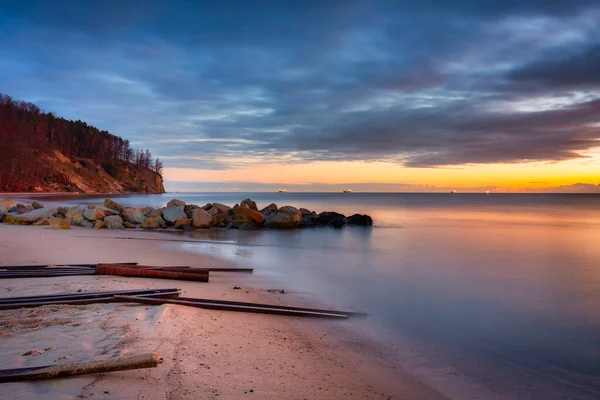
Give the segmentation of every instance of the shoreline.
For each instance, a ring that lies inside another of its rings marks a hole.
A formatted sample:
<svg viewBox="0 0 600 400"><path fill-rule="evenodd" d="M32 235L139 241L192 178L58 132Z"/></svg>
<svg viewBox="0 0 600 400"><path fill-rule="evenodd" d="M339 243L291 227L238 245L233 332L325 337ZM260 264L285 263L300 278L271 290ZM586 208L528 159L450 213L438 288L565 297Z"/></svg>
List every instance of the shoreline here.
<svg viewBox="0 0 600 400"><path fill-rule="evenodd" d="M391 368L374 344L363 342L352 333L351 322L315 321L288 317L213 311L167 305L153 308L158 314L154 324L144 324L128 321L122 326L129 326L122 335L132 337L126 348L131 352L146 352L150 349L158 351L166 361L156 369L120 372L94 376L94 381L81 387L80 398L167 398L236 398L253 393L262 398L387 398L434 399L443 397L406 371ZM86 230L78 227L68 231L55 231L42 227L15 226L2 224L0 228L0 257L2 265L16 264L78 262L114 262L136 261L155 265L181 263L200 265L226 265L230 262L211 256L188 252L175 244L156 242L95 240L116 232L94 230L94 237L82 238L77 234ZM279 295L261 291L261 282L243 274L214 273L209 284L190 282L114 277L79 276L55 278L6 279L0 292L2 297L83 290L117 290L125 288L160 287L180 287L186 296L295 305L312 305L311 300L296 294ZM13 384L16 390L22 390L30 385L51 385L58 387L74 385L61 380L48 383L31 383ZM167 238L171 235L156 232L153 236ZM2 338L2 343L6 345L13 339ZM133 235L148 236L144 233L131 231ZM242 290L232 290L234 285L242 286ZM77 328L72 328L72 334L77 335ZM138 306L139 311L149 307Z"/></svg>

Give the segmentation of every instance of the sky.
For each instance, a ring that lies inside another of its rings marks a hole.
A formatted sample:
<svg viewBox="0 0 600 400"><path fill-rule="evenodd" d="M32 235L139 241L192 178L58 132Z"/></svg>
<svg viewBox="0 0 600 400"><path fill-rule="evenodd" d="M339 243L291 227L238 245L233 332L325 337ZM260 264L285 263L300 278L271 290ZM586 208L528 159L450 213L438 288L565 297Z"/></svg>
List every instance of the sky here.
<svg viewBox="0 0 600 400"><path fill-rule="evenodd" d="M358 1L352 0L242 1L6 1L0 0L0 91L70 119L80 119L130 140L133 145L148 149L163 160L166 190L219 191L269 191L285 188L289 191L390 191L411 192L448 191L600 192L600 2L596 0L455 0Z"/></svg>

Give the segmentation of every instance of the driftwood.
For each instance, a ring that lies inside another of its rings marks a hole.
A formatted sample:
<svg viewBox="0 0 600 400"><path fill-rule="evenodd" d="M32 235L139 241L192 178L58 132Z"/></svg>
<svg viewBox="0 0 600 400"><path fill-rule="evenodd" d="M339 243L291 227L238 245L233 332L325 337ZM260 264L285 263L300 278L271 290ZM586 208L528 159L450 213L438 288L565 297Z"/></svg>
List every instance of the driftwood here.
<svg viewBox="0 0 600 400"><path fill-rule="evenodd" d="M205 301L201 299L191 299L187 298L171 299L162 299L146 297L130 296L119 296L114 297L115 301L132 302L154 305L173 304L199 308L219 310L269 314L292 316L343 319L347 319L348 315L340 312L325 310L308 309L304 310L300 308L295 309L291 307L279 306L273 306L265 304L242 303L232 304L234 302Z"/></svg>
<svg viewBox="0 0 600 400"><path fill-rule="evenodd" d="M100 265L95 269L95 273L101 275L113 275L131 277L142 277L149 278L168 279L185 280L203 282L208 282L209 278L208 273L204 274L178 272L144 269L127 268L123 267L117 267L110 265Z"/></svg>
<svg viewBox="0 0 600 400"><path fill-rule="evenodd" d="M65 364L27 368L0 370L0 383L33 380L53 379L68 376L91 374L127 370L147 368L152 368L163 362L163 359L157 354L150 353L142 355L121 358L114 360L77 362Z"/></svg>

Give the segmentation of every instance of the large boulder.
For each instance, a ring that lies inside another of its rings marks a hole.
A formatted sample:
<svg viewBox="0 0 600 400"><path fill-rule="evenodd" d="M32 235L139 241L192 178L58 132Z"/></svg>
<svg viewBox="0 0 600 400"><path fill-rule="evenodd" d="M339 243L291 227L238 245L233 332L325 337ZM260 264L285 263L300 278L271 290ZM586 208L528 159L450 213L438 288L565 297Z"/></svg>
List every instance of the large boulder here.
<svg viewBox="0 0 600 400"><path fill-rule="evenodd" d="M205 210L199 208L192 211L192 226L196 228L208 228L212 226L213 216Z"/></svg>
<svg viewBox="0 0 600 400"><path fill-rule="evenodd" d="M192 211L195 209L199 208L199 206L191 204L192 205L188 205L184 206L184 211L189 219L190 218L192 217Z"/></svg>
<svg viewBox="0 0 600 400"><path fill-rule="evenodd" d="M203 206L198 208L201 208L205 210L208 210L213 207L213 204L212 203L208 203Z"/></svg>
<svg viewBox="0 0 600 400"><path fill-rule="evenodd" d="M113 216L106 216L104 219L104 224L107 229L124 229L122 217L115 215Z"/></svg>
<svg viewBox="0 0 600 400"><path fill-rule="evenodd" d="M63 217L66 216L66 215L69 210L69 208L65 207L59 207L57 213L63 216Z"/></svg>
<svg viewBox="0 0 600 400"><path fill-rule="evenodd" d="M27 225L32 223L41 219L48 218L56 213L58 209L46 209L43 208L35 210L16 216L16 223L18 224Z"/></svg>
<svg viewBox="0 0 600 400"><path fill-rule="evenodd" d="M0 200L0 213L6 213L16 205L12 199L2 199L4 200Z"/></svg>
<svg viewBox="0 0 600 400"><path fill-rule="evenodd" d="M92 221L103 220L106 215L106 213L100 208L88 208L88 209L84 211L84 216L87 220Z"/></svg>
<svg viewBox="0 0 600 400"><path fill-rule="evenodd" d="M111 209L116 211L120 213L124 208L122 205L116 202L111 199L106 199L104 202L104 206Z"/></svg>
<svg viewBox="0 0 600 400"><path fill-rule="evenodd" d="M277 211L278 210L278 206L276 204L272 203L271 204L265 207L261 210L260 211L263 215L267 216Z"/></svg>
<svg viewBox="0 0 600 400"><path fill-rule="evenodd" d="M175 222L178 218L187 218L187 216L183 209L184 209L184 206L172 206L164 209L163 208L162 215L163 218L169 226L173 226Z"/></svg>
<svg viewBox="0 0 600 400"><path fill-rule="evenodd" d="M141 227L144 229L157 229L160 227L157 219L158 217L148 217L142 222Z"/></svg>
<svg viewBox="0 0 600 400"><path fill-rule="evenodd" d="M243 200L240 204L240 206L244 206L252 210L259 211L255 202L248 198L248 199Z"/></svg>
<svg viewBox="0 0 600 400"><path fill-rule="evenodd" d="M154 212L154 208L152 207L145 207L140 209L142 213L144 216L148 216Z"/></svg>
<svg viewBox="0 0 600 400"><path fill-rule="evenodd" d="M16 219L15 215L8 213L6 214L5 214L2 222L6 224L15 224L16 220Z"/></svg>
<svg viewBox="0 0 600 400"><path fill-rule="evenodd" d="M225 213L229 212L232 208L226 205L219 203L212 203L211 207L209 207L209 209L213 207L215 207L218 211L220 213Z"/></svg>
<svg viewBox="0 0 600 400"><path fill-rule="evenodd" d="M292 229L297 227L297 224L300 219L296 218L299 213L296 215L284 212L274 212L266 217L264 223L267 228L276 229Z"/></svg>
<svg viewBox="0 0 600 400"><path fill-rule="evenodd" d="M124 228L127 229L136 229L136 225L128 221L124 221L123 224Z"/></svg>
<svg viewBox="0 0 600 400"><path fill-rule="evenodd" d="M49 222L49 229L71 229L71 224L69 220L64 218L62 218L50 217Z"/></svg>
<svg viewBox="0 0 600 400"><path fill-rule="evenodd" d="M86 219L82 219L81 221L73 222L73 225L81 227L85 227L87 228L95 226L93 225L95 224L91 222Z"/></svg>
<svg viewBox="0 0 600 400"><path fill-rule="evenodd" d="M350 225L369 226L373 225L373 221L371 217L368 215L365 215L355 214L347 218L346 222Z"/></svg>
<svg viewBox="0 0 600 400"><path fill-rule="evenodd" d="M34 210L34 209L31 205L17 204L17 205L10 209L9 212L15 214L22 214L27 213Z"/></svg>
<svg viewBox="0 0 600 400"><path fill-rule="evenodd" d="M183 201L176 199L172 199L172 200L168 202L166 207L168 208L170 207L177 206L177 207L181 206L185 207L186 203Z"/></svg>
<svg viewBox="0 0 600 400"><path fill-rule="evenodd" d="M85 210L81 205L77 205L79 206L72 207L66 212L65 217L70 220L71 220L74 225L80 223L85 219L84 214Z"/></svg>
<svg viewBox="0 0 600 400"><path fill-rule="evenodd" d="M182 218L178 218L175 222L174 228L177 229L183 229L186 227L190 226L192 222L192 219L190 218L186 218L180 217Z"/></svg>
<svg viewBox="0 0 600 400"><path fill-rule="evenodd" d="M146 217L161 217L162 219L162 215L164 208L158 208L156 209L152 209L149 214L146 214Z"/></svg>
<svg viewBox="0 0 600 400"><path fill-rule="evenodd" d="M36 201L32 202L31 206L35 209L37 210L38 209L44 208L44 206L40 203Z"/></svg>
<svg viewBox="0 0 600 400"><path fill-rule="evenodd" d="M146 218L146 217L141 209L137 208L126 208L122 211L121 215L124 220L129 222L133 224L141 224Z"/></svg>
<svg viewBox="0 0 600 400"><path fill-rule="evenodd" d="M321 212L317 218L317 223L323 225L342 226L345 222L345 215L335 212Z"/></svg>
<svg viewBox="0 0 600 400"><path fill-rule="evenodd" d="M251 220L256 224L258 225L263 223L265 219L265 217L259 212L253 209L248 208L240 206L236 211L234 218L250 219Z"/></svg>
<svg viewBox="0 0 600 400"><path fill-rule="evenodd" d="M93 228L96 229L102 229L106 226L105 225L103 220L97 220L94 225Z"/></svg>
<svg viewBox="0 0 600 400"><path fill-rule="evenodd" d="M50 225L50 218L53 218L53 216L47 216L49 217L45 217L36 221L31 224L33 226L45 226Z"/></svg>

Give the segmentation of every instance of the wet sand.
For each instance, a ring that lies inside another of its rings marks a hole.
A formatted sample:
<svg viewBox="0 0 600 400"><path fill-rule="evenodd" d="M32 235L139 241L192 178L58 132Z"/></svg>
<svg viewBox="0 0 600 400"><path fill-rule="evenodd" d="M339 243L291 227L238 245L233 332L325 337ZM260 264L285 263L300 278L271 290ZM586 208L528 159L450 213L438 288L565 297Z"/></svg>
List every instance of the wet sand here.
<svg viewBox="0 0 600 400"><path fill-rule="evenodd" d="M47 326L43 322L33 330L18 328L0 337L0 348L4 356L0 363L0 368L14 368L93 358L99 359L121 354L159 353L166 359L158 368L110 373L44 382L0 384L0 398L45 399L79 398L96 399L236 399L248 396L264 399L440 399L441 395L398 366L386 361L385 350L353 334L351 321L333 321L196 309L170 305L156 306L121 304L117 305L91 305L83 307L55 307L43 313L44 320L64 322ZM232 267L225 260L189 252L172 243L155 241L100 239L113 236L173 238L164 234L132 231L99 231L73 228L67 231L53 231L44 227L0 225L0 265L117 262L135 261L153 265L185 265L209 267ZM119 290L141 288L181 288L184 296L295 305L312 305L311 300L296 295L267 293L251 275L212 272L210 283L103 276L77 276L50 278L6 279L1 282L0 297L81 291ZM14 311L0 311L0 320L21 316ZM43 354L22 356L29 350L41 350ZM0 325L0 331L14 328ZM233 290L234 285L241 285L242 290Z"/></svg>

